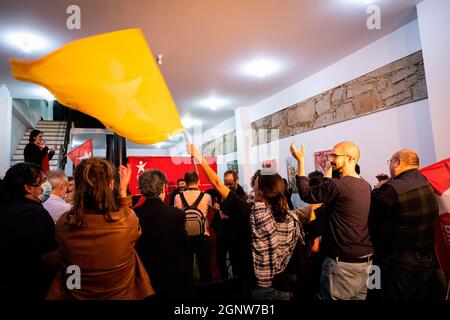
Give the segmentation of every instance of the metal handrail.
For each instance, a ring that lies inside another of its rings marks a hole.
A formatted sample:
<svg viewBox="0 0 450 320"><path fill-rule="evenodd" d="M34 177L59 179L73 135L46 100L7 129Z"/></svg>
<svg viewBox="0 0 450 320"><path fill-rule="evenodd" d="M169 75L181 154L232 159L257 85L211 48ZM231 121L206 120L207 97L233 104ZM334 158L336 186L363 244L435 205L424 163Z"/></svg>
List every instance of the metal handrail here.
<svg viewBox="0 0 450 320"><path fill-rule="evenodd" d="M58 166L61 170L65 170L65 168L67 161L67 154L70 135L70 131L72 126L72 110L68 109L67 121L65 133L64 138L64 142L61 146L59 161L59 165Z"/></svg>

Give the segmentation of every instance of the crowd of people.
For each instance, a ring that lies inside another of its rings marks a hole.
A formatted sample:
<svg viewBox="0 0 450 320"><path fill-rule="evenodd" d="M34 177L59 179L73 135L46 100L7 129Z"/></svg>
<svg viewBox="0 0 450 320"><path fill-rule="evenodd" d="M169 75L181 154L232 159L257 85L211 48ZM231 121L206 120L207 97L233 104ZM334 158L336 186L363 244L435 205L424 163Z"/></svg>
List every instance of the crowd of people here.
<svg viewBox="0 0 450 320"><path fill-rule="evenodd" d="M39 164L50 154L48 149L32 147L37 159L13 165L0 182L0 245L4 259L0 271L5 277L0 278L0 298L33 300L90 299L141 299L184 300L200 299L199 288L213 296L213 287L234 283L232 298L247 300L399 300L444 298L435 275L438 268L434 251L434 237L439 209L433 190L426 178L419 171L419 156L411 150L401 150L394 153L388 162L390 175L380 175L378 184L373 187L359 174L360 150L353 142L342 142L335 145L324 167L307 175L304 164L305 150L291 145L290 150L298 165L296 184L301 199L309 205L294 209L286 181L274 170L257 170L250 181L251 189L247 194L241 186L236 171L226 171L222 180L193 145L188 145L189 154L197 161L213 188L203 193L199 188L199 174L195 171L187 172L177 182L177 187L166 201L168 182L165 173L155 169L145 171L138 177L138 186L142 197L137 205L127 191L132 168L125 166L115 167L106 160L95 158L86 159L76 166L73 179L60 170L50 171ZM380 283L369 286L371 272L381 272ZM34 132L30 144L42 138L42 134ZM221 279L214 279L212 270L216 266ZM45 186L51 187L49 192L44 192Z"/></svg>

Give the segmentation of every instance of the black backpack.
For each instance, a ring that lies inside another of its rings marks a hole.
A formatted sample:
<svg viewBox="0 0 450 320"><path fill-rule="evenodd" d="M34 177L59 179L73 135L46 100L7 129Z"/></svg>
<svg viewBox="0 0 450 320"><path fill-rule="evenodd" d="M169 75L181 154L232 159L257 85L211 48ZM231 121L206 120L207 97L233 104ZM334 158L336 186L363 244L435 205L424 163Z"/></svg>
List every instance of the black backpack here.
<svg viewBox="0 0 450 320"><path fill-rule="evenodd" d="M186 216L185 229L189 237L190 236L197 236L205 234L205 229L206 219L203 214L198 208L198 206L204 195L202 191L195 202L191 205L188 204L185 197L183 193L179 193L183 206L183 211L185 212Z"/></svg>

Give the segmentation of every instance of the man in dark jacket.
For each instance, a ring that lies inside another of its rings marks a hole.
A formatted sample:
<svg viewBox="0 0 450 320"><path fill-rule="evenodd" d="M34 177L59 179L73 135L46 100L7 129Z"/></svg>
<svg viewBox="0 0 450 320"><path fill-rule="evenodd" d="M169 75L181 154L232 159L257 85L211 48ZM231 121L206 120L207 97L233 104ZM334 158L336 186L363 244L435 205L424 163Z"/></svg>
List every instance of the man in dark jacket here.
<svg viewBox="0 0 450 320"><path fill-rule="evenodd" d="M221 279L227 279L229 275L227 263L227 254L228 254L233 276L238 276L238 259L236 259L236 255L237 247L242 244L237 243L235 232L229 220L230 212L222 212L222 208L220 208L222 201L221 195L217 195L217 201L214 205L217 210L213 219L212 226L215 230L217 236L216 241L216 254L217 262L221 276ZM229 170L224 173L224 184L240 198L246 201L246 194L242 187L238 184L238 176L236 172L232 170Z"/></svg>
<svg viewBox="0 0 450 320"><path fill-rule="evenodd" d="M164 299L185 299L190 297L191 293L193 280L188 263L187 250L187 236L185 230L185 216L184 212L178 209L167 205L163 202L165 194L165 188L167 180L164 174L158 170L147 170L139 177L138 185L142 195L146 197L145 202L140 206L134 209L139 219L142 230L142 235L136 246L136 249L149 275L157 297Z"/></svg>
<svg viewBox="0 0 450 320"><path fill-rule="evenodd" d="M181 178L177 180L177 188L173 190L171 194L170 195L170 202L169 202L171 206L174 206L174 201L175 197L186 189L186 183L184 179L182 178Z"/></svg>
<svg viewBox="0 0 450 320"><path fill-rule="evenodd" d="M382 180L372 192L370 228L371 236L375 249L376 258L381 270L381 287L380 298L390 300L423 299L432 299L434 294L432 286L435 269L434 244L436 226L439 208L433 189L425 177L418 171L419 165L419 158L415 152L404 149L395 153L388 162L391 176L389 180Z"/></svg>

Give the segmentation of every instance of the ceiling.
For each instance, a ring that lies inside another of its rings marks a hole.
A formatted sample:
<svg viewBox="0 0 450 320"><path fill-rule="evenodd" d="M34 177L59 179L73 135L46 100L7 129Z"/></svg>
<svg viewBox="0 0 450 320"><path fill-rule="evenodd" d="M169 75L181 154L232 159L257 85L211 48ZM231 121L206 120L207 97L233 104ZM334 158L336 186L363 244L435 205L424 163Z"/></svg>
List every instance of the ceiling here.
<svg viewBox="0 0 450 320"><path fill-rule="evenodd" d="M15 98L42 98L42 93L35 90L35 85L17 81L11 77L8 62L9 56L34 58L45 54L75 39L126 28L141 28L154 55L163 54L163 63L160 67L181 115L202 121L205 130L234 115L234 108L252 105L301 80L389 33L416 18L415 5L421 0L163 0L53 0L0 0L0 83L5 83ZM35 32L48 39L50 45L40 52L26 54L3 41L6 34L15 30ZM282 67L277 74L263 78L254 78L243 76L239 69L243 63L258 57L276 59ZM369 30L366 26L368 2L381 6L382 30ZM66 29L67 7L76 3L81 9L81 30L70 30ZM212 96L225 98L229 103L214 111L201 105L201 100Z"/></svg>

